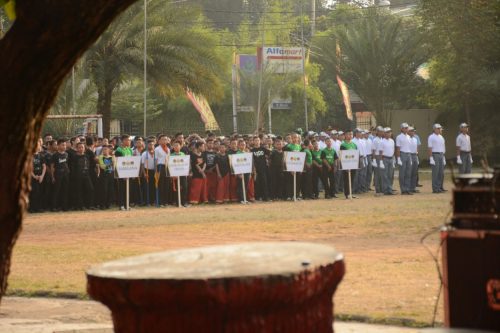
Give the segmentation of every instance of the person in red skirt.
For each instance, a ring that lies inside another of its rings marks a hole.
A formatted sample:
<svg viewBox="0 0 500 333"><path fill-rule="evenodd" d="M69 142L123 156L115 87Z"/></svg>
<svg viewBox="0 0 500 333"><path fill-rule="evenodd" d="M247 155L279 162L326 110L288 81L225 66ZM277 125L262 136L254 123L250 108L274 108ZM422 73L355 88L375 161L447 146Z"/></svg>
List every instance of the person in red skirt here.
<svg viewBox="0 0 500 333"><path fill-rule="evenodd" d="M216 199L216 203L219 204L226 203L230 201L230 194L229 196L230 188L230 169L229 158L226 152L227 149L225 144L221 143L219 147L219 152L216 156L215 161L216 171L218 180L217 182Z"/></svg>
<svg viewBox="0 0 500 333"><path fill-rule="evenodd" d="M189 200L191 204L206 203L208 202L207 194L206 189L206 176L205 172L206 166L203 156L202 152L205 144L202 142L196 142L194 146L193 150L191 154L191 161L192 175L189 194Z"/></svg>

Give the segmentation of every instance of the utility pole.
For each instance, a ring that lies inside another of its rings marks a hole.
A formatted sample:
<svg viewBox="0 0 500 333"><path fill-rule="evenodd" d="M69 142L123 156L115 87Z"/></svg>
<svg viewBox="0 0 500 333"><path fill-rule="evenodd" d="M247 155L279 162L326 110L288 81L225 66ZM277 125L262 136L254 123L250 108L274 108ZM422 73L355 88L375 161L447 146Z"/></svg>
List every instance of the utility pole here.
<svg viewBox="0 0 500 333"><path fill-rule="evenodd" d="M72 112L74 116L76 113L76 100L75 102L76 96L75 79L75 68L73 65L72 70Z"/></svg>
<svg viewBox="0 0 500 333"><path fill-rule="evenodd" d="M143 134L145 138L147 135L147 0L144 0L144 53L143 64L144 68L143 79L143 113L144 115Z"/></svg>
<svg viewBox="0 0 500 333"><path fill-rule="evenodd" d="M257 135L259 131L260 115L261 111L262 83L263 79L264 63L264 53L265 31L265 22L266 12L266 8L265 6L263 18L262 39L262 46L261 51L262 53L261 58L261 62L260 75L259 82L258 99L256 123L256 129Z"/></svg>
<svg viewBox="0 0 500 333"><path fill-rule="evenodd" d="M312 9L311 26L311 37L314 36L315 32L316 20L316 0L311 0L312 2Z"/></svg>
<svg viewBox="0 0 500 333"><path fill-rule="evenodd" d="M233 56L232 73L232 104L233 108L232 112L233 116L233 133L237 133L238 130L237 125L237 101L236 88L237 70L235 60L235 55Z"/></svg>
<svg viewBox="0 0 500 333"><path fill-rule="evenodd" d="M306 79L305 60L306 52L304 44L304 34L303 13L303 5L301 2L301 35L302 53L302 57L303 79L303 88L304 102L305 124L305 129L307 133L309 131L308 122L308 108L307 93L306 89L307 85Z"/></svg>

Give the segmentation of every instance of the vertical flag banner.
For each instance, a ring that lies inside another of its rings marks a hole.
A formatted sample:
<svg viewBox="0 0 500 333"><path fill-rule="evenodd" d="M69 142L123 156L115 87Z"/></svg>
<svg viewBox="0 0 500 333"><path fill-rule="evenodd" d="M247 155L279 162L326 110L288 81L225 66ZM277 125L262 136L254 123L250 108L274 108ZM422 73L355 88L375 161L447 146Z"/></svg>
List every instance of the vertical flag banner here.
<svg viewBox="0 0 500 333"><path fill-rule="evenodd" d="M339 58L340 60L341 54L340 46L337 41L336 47L337 65L337 82L341 91L343 97L343 101L346 109L346 115L348 119L352 121L353 119L352 107L351 106L350 97L348 88L346 84L341 78L339 74L340 72L340 67L339 62L340 64Z"/></svg>
<svg viewBox="0 0 500 333"><path fill-rule="evenodd" d="M219 125L212 111L208 102L202 95L198 95L193 92L188 88L186 90L186 95L200 115L202 120L205 125L205 130L220 130Z"/></svg>

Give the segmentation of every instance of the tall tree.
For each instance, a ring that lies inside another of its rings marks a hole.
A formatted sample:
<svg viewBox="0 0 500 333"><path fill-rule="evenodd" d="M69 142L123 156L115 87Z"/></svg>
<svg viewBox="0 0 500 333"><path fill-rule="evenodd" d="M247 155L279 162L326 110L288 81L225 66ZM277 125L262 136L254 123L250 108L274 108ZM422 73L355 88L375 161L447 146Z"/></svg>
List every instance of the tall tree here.
<svg viewBox="0 0 500 333"><path fill-rule="evenodd" d="M416 70L426 59L426 49L423 43L423 39L416 25L411 22L394 16L386 9L374 8L355 10L351 7L345 7L344 12L336 13L332 16L333 27L328 31L318 36L315 42L319 49L317 58L331 74L333 78L338 71L344 80L362 99L371 111L375 112L378 122L386 124L390 123L389 107L400 106L407 101L414 100L416 96L409 98L419 79L415 74Z"/></svg>
<svg viewBox="0 0 500 333"><path fill-rule="evenodd" d="M153 1L149 0L148 5L151 14L147 22L147 56L148 78L155 88L166 96L175 96L182 95L186 87L210 97L220 97L222 93L222 85L219 74L225 70L221 58L215 50L216 40L208 28L203 26L201 14L191 7L175 7L165 0ZM144 20L142 8L138 4L127 11L109 28L87 54L87 62L98 93L97 112L103 115L104 136L109 136L113 93L127 80L143 76L143 51L144 35L143 28Z"/></svg>
<svg viewBox="0 0 500 333"><path fill-rule="evenodd" d="M16 20L10 29L0 41L0 97L0 140L4 143L0 149L3 159L0 168L0 172L3 176L0 180L0 190L3 195L0 205L0 297L5 294L10 267L12 251L20 233L27 202L32 156L35 144L38 139L43 121L57 95L58 89L77 60L105 30L116 16L132 4L134 0L40 0L36 1L16 0Z"/></svg>

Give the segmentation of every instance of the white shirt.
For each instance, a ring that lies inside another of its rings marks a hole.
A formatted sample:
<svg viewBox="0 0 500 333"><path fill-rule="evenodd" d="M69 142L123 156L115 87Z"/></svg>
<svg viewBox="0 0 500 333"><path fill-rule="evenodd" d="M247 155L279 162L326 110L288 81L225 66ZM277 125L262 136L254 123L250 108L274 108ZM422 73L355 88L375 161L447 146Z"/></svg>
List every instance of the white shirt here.
<svg viewBox="0 0 500 333"><path fill-rule="evenodd" d="M155 148L155 154L157 158L157 165L165 165L166 163L166 158L167 158L169 154L169 150L167 146L167 150L166 153L162 147L163 146L159 146Z"/></svg>
<svg viewBox="0 0 500 333"><path fill-rule="evenodd" d="M358 148L360 157L367 155L364 153L365 148L364 144L361 138L360 139L356 138L354 138L353 137L352 142L354 142Z"/></svg>
<svg viewBox="0 0 500 333"><path fill-rule="evenodd" d="M415 136L413 137L410 136L410 153L413 154L418 154L418 140Z"/></svg>
<svg viewBox="0 0 500 333"><path fill-rule="evenodd" d="M382 139L378 136L374 138L372 145L372 154L375 155L379 155L380 148L380 144Z"/></svg>
<svg viewBox="0 0 500 333"><path fill-rule="evenodd" d="M446 149L445 148L445 141L442 135L438 135L434 133L433 133L429 136L428 141L428 148L430 148L433 154L434 153L445 153Z"/></svg>
<svg viewBox="0 0 500 333"><path fill-rule="evenodd" d="M409 135L404 133L400 133L396 138L396 146L400 148L400 152L406 153L410 153L410 137Z"/></svg>
<svg viewBox="0 0 500 333"><path fill-rule="evenodd" d="M379 151L382 151L382 155L385 157L393 157L394 155L395 149L394 140L390 138L389 139L383 138L385 139L382 139L380 144Z"/></svg>
<svg viewBox="0 0 500 333"><path fill-rule="evenodd" d="M339 140L333 140L332 145L332 146L335 150L338 156L339 156L340 152L340 146L342 142Z"/></svg>
<svg viewBox="0 0 500 333"><path fill-rule="evenodd" d="M147 151L144 151L141 157L141 163L143 164L144 168L151 170L154 170L156 166L156 158L155 153L151 154Z"/></svg>
<svg viewBox="0 0 500 333"><path fill-rule="evenodd" d="M466 134L460 133L457 137L456 142L456 146L459 147L460 151L466 152L470 152L471 151L471 147L470 136Z"/></svg>
<svg viewBox="0 0 500 333"><path fill-rule="evenodd" d="M326 143L322 140L321 139L318 143L318 146L321 151L323 149L326 148Z"/></svg>
<svg viewBox="0 0 500 333"><path fill-rule="evenodd" d="M365 147L366 155L372 155L373 143L371 139L365 139Z"/></svg>

